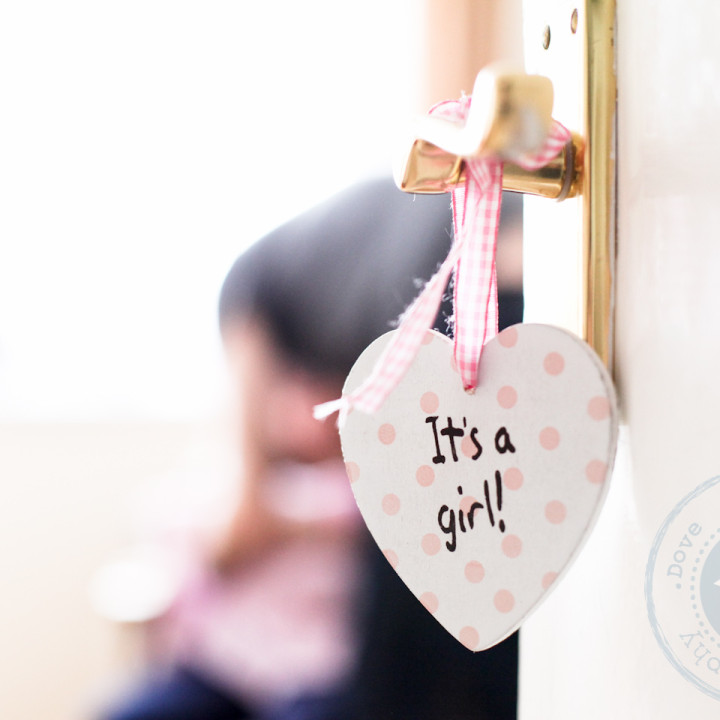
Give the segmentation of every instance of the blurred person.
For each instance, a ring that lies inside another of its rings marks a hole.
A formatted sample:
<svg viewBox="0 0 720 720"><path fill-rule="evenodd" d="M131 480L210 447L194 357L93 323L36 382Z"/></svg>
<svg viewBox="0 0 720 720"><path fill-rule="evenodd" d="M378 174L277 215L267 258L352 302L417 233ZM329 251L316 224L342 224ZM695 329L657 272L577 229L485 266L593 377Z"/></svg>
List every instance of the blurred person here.
<svg viewBox="0 0 720 720"><path fill-rule="evenodd" d="M484 653L468 652L438 624L397 577L367 531L357 510L342 462L338 432L333 421L319 422L311 417L314 405L339 397L345 377L362 350L391 325L418 292L417 278L429 279L448 250L452 233L448 196L408 196L383 179L352 188L268 234L239 257L224 282L219 301L220 327L234 384L242 468L239 498L218 540L192 551L190 569L172 607L147 628L155 669L102 720L441 720L504 720L516 717L517 681L517 634ZM506 282L500 266L500 321L502 327L522 320L522 296L515 267ZM520 199L506 196L499 240L511 259L520 234ZM438 329L447 330L447 301L438 316Z"/></svg>

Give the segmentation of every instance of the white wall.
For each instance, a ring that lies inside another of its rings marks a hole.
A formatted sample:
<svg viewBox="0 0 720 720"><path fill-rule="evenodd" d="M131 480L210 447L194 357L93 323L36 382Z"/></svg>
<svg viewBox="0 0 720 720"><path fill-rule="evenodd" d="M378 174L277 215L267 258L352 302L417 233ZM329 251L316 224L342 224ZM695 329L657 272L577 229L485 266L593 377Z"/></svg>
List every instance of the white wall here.
<svg viewBox="0 0 720 720"><path fill-rule="evenodd" d="M200 3L187 0L130 0L120 3L31 0L4 4L0 29L0 136L4 137L0 172L0 419L191 418L209 410L219 391L214 379L219 370L214 310L219 286L233 258L259 235L358 178L391 171L396 129L414 104L420 79L418 61L423 4L409 0L366 0L361 3L340 3L329 0Z"/></svg>
<svg viewBox="0 0 720 720"><path fill-rule="evenodd" d="M132 637L93 613L87 591L90 579L99 566L130 540L130 516L133 497L149 478L174 470L187 449L199 437L198 429L185 424L120 423L68 424L4 424L0 426L0 565L2 576L0 607L0 717L21 720L40 718L67 720L84 717L84 709L114 676L114 671L129 666L133 659Z"/></svg>
<svg viewBox="0 0 720 720"><path fill-rule="evenodd" d="M157 475L184 467L189 447L205 445L222 402L222 364L215 326L215 304L220 283L233 258L257 236L338 189L369 174L389 173L396 128L416 106L423 4L412 0L369 0L351 4L324 0L259 2L164 0L129 0L122 3L28 1L4 4L0 26L0 137L0 435L0 718L77 720L116 672L129 667L137 653L131 636L93 615L86 592L93 572L131 539L130 508L134 495Z"/></svg>

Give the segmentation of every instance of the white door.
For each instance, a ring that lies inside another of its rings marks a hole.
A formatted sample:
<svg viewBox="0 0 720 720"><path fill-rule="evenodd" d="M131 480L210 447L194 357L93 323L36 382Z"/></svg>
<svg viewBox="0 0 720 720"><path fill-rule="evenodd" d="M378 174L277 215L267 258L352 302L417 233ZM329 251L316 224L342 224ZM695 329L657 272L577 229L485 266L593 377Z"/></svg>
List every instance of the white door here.
<svg viewBox="0 0 720 720"><path fill-rule="evenodd" d="M617 246L615 326L615 372L623 418L618 458L607 503L597 527L576 565L522 630L520 709L524 720L595 718L720 718L720 701L700 689L696 677L707 670L719 680L712 657L720 657L720 637L688 594L672 616L651 620L645 598L645 570L658 529L688 493L720 472L720 164L720 4L713 0L617 0L615 41L617 77ZM559 220L556 244L540 211L531 199L525 224L527 300L527 319L567 325L576 322L575 279L548 281L548 266L573 274ZM718 539L700 522L679 529L671 524L665 538L678 542L677 555L665 557L662 576L675 580L678 591L690 593L690 556L702 543L706 557ZM525 54L529 69L545 62L539 49L543 28L542 12L565 19L552 26L552 41L569 34L572 5L564 0L525 0ZM709 494L700 498L699 516L715 515L720 529L720 503ZM656 638L657 623L668 644L675 647L679 667L674 666ZM559 97L558 109L573 101Z"/></svg>

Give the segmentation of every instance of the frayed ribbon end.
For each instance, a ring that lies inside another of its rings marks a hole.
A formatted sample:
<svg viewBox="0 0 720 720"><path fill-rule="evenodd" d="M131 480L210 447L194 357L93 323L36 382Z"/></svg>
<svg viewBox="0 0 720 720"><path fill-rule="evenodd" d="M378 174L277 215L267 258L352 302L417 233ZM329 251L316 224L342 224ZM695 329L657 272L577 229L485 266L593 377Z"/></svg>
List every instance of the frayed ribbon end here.
<svg viewBox="0 0 720 720"><path fill-rule="evenodd" d="M322 422L336 412L339 412L337 424L340 429L344 424L351 407L348 397L344 396L335 400L317 405L313 408L313 418Z"/></svg>
<svg viewBox="0 0 720 720"><path fill-rule="evenodd" d="M348 396L342 396L341 398L314 406L313 411L313 416L316 420L323 421L336 412L339 412L337 424L338 428L342 428L346 421L348 415L355 409L367 414L374 414L383 404L385 398L379 398L375 396L365 398L361 392L356 398L356 394Z"/></svg>

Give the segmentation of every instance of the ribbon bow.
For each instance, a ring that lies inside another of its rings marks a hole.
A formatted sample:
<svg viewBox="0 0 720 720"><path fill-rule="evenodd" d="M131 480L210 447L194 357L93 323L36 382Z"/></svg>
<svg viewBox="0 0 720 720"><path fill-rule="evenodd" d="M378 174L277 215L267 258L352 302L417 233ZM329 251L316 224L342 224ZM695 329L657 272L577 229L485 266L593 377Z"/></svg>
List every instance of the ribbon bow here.
<svg viewBox="0 0 720 720"><path fill-rule="evenodd" d="M314 410L314 417L323 419L340 410L339 424L343 423L348 412L354 408L370 414L377 411L402 378L415 357L427 330L432 327L451 273L454 268L454 359L466 391L471 392L476 388L479 364L483 346L497 334L498 324L497 283L495 257L502 192L503 160L497 157L466 158L466 181L452 189L454 240L448 255L436 273L400 318L398 328L367 379L353 392L338 399L318 406ZM559 153L571 137L569 131L554 119L547 137L540 151L516 158L516 163L527 170L534 170L544 166ZM467 119L471 101L469 96L457 100L441 102L429 113L457 123Z"/></svg>

